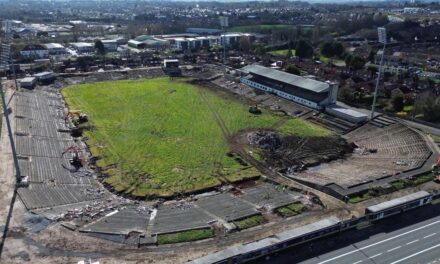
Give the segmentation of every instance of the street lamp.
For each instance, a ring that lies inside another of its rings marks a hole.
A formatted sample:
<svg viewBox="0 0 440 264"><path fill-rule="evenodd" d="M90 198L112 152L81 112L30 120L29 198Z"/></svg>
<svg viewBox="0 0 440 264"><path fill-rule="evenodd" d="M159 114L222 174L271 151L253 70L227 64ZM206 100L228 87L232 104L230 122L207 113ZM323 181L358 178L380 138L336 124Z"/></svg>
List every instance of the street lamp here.
<svg viewBox="0 0 440 264"><path fill-rule="evenodd" d="M379 86L381 73L382 71L383 59L384 57L387 40L386 33L386 29L383 27L379 27L377 31L378 31L378 41L383 44L383 46L380 63L376 83L373 101L370 118L370 120L374 118L374 114L376 105L377 98Z"/></svg>

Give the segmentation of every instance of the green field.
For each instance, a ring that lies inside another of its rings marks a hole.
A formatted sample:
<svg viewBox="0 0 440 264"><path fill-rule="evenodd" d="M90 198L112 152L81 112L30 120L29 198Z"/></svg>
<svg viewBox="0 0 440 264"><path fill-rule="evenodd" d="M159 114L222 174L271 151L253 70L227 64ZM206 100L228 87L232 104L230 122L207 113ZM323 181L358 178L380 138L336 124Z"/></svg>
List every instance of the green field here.
<svg viewBox="0 0 440 264"><path fill-rule="evenodd" d="M346 65L345 61L340 59L331 58L320 55L322 56L319 57L320 61L321 61L327 64L331 63L336 66L341 67L345 67Z"/></svg>
<svg viewBox="0 0 440 264"><path fill-rule="evenodd" d="M285 24L272 24L274 25L268 24L262 24L258 25L252 25L240 26L232 27L227 30L230 32L235 32L254 33L267 33L271 31L271 30L284 29L289 29L290 27L292 30L294 26Z"/></svg>
<svg viewBox="0 0 440 264"><path fill-rule="evenodd" d="M288 49L284 49L280 50L270 51L269 53L274 56L285 57L287 57L288 51ZM296 51L294 50L296 49L291 49L292 53L292 56L295 56Z"/></svg>
<svg viewBox="0 0 440 264"><path fill-rule="evenodd" d="M84 132L91 153L97 160L96 165L106 177L105 182L111 185L117 191L139 197L154 196L170 196L181 193L188 193L217 186L224 182L235 181L254 177L259 175L258 171L248 165L240 163L234 155L227 155L229 148L226 138L239 131L248 128L270 128L287 117L263 109L262 115L253 115L248 112L248 105L221 91L214 91L192 85L181 79L173 81L167 78L106 82L76 85L63 89L62 93L71 109L79 110L88 115L90 128ZM301 136L326 136L330 134L328 130L298 119L290 119L277 128L283 134L295 133Z"/></svg>

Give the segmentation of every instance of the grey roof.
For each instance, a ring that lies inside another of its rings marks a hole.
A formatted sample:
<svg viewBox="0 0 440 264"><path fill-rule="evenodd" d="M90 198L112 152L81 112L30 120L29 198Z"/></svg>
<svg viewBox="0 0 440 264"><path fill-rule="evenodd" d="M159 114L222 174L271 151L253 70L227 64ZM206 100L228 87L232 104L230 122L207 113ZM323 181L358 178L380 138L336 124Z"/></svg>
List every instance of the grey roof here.
<svg viewBox="0 0 440 264"><path fill-rule="evenodd" d="M370 212L377 212L394 207L395 206L409 202L414 201L423 197L428 196L431 194L425 191L420 191L415 193L414 193L398 198L388 201L375 205L369 207L366 209Z"/></svg>
<svg viewBox="0 0 440 264"><path fill-rule="evenodd" d="M64 46L58 43L48 43L46 44L42 44L48 49L60 49L64 48Z"/></svg>
<svg viewBox="0 0 440 264"><path fill-rule="evenodd" d="M318 230L338 224L341 220L335 216L331 216L333 217L326 218L317 222L312 223L295 229L286 231L279 233L275 236L281 242L287 241Z"/></svg>
<svg viewBox="0 0 440 264"><path fill-rule="evenodd" d="M34 77L27 77L23 78L20 82L22 83L26 83L33 82L37 79Z"/></svg>
<svg viewBox="0 0 440 264"><path fill-rule="evenodd" d="M270 247L291 239L313 232L317 230L335 225L339 223L340 219L333 216L317 222L291 230L276 234L275 236L263 239L253 242L246 244L239 244L194 260L187 262L190 264L209 264L218 263L232 257L239 255L248 253Z"/></svg>
<svg viewBox="0 0 440 264"><path fill-rule="evenodd" d="M241 70L246 73L251 73L265 77L274 80L278 81L308 90L318 93L325 92L329 90L330 85L327 83L314 80L306 78L292 74L277 70L265 67L258 65L249 65L242 68Z"/></svg>
<svg viewBox="0 0 440 264"><path fill-rule="evenodd" d="M90 43L82 42L74 42L69 44L77 48L88 47L94 47L94 45Z"/></svg>
<svg viewBox="0 0 440 264"><path fill-rule="evenodd" d="M39 78L37 77L45 77L49 76L54 75L54 72L51 72L47 71L45 72L37 73L32 76Z"/></svg>

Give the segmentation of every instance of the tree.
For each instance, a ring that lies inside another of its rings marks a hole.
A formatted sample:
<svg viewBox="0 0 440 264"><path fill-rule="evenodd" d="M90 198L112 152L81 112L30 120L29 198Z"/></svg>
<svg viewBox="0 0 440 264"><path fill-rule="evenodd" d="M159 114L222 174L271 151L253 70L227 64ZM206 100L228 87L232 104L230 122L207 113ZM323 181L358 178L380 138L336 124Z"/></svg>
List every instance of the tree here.
<svg viewBox="0 0 440 264"><path fill-rule="evenodd" d="M288 73L294 74L296 75L300 75L301 73L300 69L294 65L290 64L286 66L285 71Z"/></svg>
<svg viewBox="0 0 440 264"><path fill-rule="evenodd" d="M376 13L373 17L374 24L379 27L386 25L389 22L388 17L386 14Z"/></svg>
<svg viewBox="0 0 440 264"><path fill-rule="evenodd" d="M332 44L333 56L336 56L341 57L345 51L345 49L343 45L341 44L343 43L337 42L333 42Z"/></svg>
<svg viewBox="0 0 440 264"><path fill-rule="evenodd" d="M247 37L244 36L239 39L239 46L240 50L244 51L242 52L247 52L249 51L251 47L251 43L248 37Z"/></svg>
<svg viewBox="0 0 440 264"><path fill-rule="evenodd" d="M404 99L403 95L399 94L397 94L391 98L391 103L394 111L397 112L401 112L404 108Z"/></svg>
<svg viewBox="0 0 440 264"><path fill-rule="evenodd" d="M365 59L359 56L355 55L348 54L345 58L345 62L348 68L354 70L358 70L362 69L365 65L366 62Z"/></svg>
<svg viewBox="0 0 440 264"><path fill-rule="evenodd" d="M286 57L287 57L287 59L291 58L293 55L291 48L289 47Z"/></svg>
<svg viewBox="0 0 440 264"><path fill-rule="evenodd" d="M313 55L313 47L307 42L303 40L299 40L296 46L296 56L298 56L300 58L311 58Z"/></svg>
<svg viewBox="0 0 440 264"><path fill-rule="evenodd" d="M98 54L103 55L105 54L105 49L104 45L101 40L97 40L95 43L95 49Z"/></svg>
<svg viewBox="0 0 440 264"><path fill-rule="evenodd" d="M321 50L321 54L324 56L328 57L332 57L334 56L334 52L332 43L330 42L326 42L324 43L323 44Z"/></svg>

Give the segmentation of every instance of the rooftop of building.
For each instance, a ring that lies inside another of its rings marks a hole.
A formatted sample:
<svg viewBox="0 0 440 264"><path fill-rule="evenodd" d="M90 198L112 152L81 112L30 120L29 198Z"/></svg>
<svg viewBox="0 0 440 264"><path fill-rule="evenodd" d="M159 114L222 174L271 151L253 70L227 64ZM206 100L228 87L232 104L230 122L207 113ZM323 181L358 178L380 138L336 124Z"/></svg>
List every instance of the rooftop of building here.
<svg viewBox="0 0 440 264"><path fill-rule="evenodd" d="M258 65L248 65L241 69L242 72L247 73L258 75L263 77L281 82L301 88L307 90L317 93L327 92L331 86L327 83L306 78L296 75L281 71L265 67Z"/></svg>

